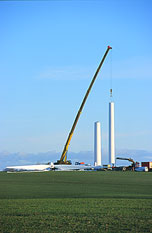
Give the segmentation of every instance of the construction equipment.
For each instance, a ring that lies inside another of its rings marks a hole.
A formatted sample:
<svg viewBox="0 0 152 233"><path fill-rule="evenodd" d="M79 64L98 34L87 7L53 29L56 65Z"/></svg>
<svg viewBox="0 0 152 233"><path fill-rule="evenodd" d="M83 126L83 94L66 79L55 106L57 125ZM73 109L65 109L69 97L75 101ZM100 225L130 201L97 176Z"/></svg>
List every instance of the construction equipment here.
<svg viewBox="0 0 152 233"><path fill-rule="evenodd" d="M69 164L70 166L71 162L72 161L68 161L67 158L67 154L69 145L74 132L76 126L80 116L82 112L82 110L84 106L88 96L95 81L97 76L104 61L110 49L112 49L112 47L108 46L106 51L96 71L91 82L89 87L87 91L80 107L73 124L70 132L65 145L61 156L60 160L59 160L54 164Z"/></svg>
<svg viewBox="0 0 152 233"><path fill-rule="evenodd" d="M135 167L139 167L139 162L135 162L132 158L125 158L117 157L116 159L122 160L126 160L130 162L132 162L131 166L124 167L127 168L124 170L131 170L129 169L134 170Z"/></svg>

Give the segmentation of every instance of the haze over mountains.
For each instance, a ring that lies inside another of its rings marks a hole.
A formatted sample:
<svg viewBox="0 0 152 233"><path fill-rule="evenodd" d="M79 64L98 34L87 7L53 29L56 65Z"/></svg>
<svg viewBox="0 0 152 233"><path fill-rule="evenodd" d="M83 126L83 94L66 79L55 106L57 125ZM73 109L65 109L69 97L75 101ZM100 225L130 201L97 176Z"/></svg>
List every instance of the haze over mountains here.
<svg viewBox="0 0 152 233"><path fill-rule="evenodd" d="M1 152L0 153L0 170L3 170L6 166L21 165L40 164L42 163L53 162L57 161L60 157L61 156L61 152L52 151L36 153L22 153L18 152L12 153L4 151L3 151ZM125 149L121 150L117 150L116 153L116 157L119 156L123 157L132 158L136 161L142 162L143 161L152 161L152 151L140 150L132 150ZM92 164L93 166L94 160L94 155L93 151L81 151L77 153L73 152L69 152L68 155L68 159L72 161L74 165L76 161L84 162L88 164ZM102 151L102 164L108 164L108 154L106 151ZM127 161L122 161L117 160L116 163L120 165L129 164Z"/></svg>

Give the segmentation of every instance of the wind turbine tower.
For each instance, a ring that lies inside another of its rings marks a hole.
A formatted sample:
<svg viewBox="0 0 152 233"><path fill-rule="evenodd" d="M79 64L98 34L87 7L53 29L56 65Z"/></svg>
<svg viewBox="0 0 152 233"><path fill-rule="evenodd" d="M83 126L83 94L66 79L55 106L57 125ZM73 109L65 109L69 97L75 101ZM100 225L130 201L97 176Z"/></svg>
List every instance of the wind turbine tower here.
<svg viewBox="0 0 152 233"><path fill-rule="evenodd" d="M112 100L109 104L109 164L110 164L114 165L115 163L115 139L114 124L114 103ZM112 89L110 89L110 97L112 97Z"/></svg>
<svg viewBox="0 0 152 233"><path fill-rule="evenodd" d="M101 166L101 130L100 123L98 120L96 123L95 121L94 128L94 165L97 166Z"/></svg>

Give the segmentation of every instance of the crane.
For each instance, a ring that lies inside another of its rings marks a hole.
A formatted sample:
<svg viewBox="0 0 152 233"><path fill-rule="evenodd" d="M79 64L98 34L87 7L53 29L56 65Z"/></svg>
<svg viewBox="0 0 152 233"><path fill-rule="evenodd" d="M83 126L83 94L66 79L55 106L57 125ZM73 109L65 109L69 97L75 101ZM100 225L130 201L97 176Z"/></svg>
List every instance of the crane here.
<svg viewBox="0 0 152 233"><path fill-rule="evenodd" d="M124 160L128 160L128 161L133 163L134 165L135 161L133 159L129 158L124 158L118 157L115 159Z"/></svg>
<svg viewBox="0 0 152 233"><path fill-rule="evenodd" d="M82 102L75 119L70 132L69 134L65 145L61 156L59 161L58 159L57 162L54 164L68 164L70 165L71 163L72 162L67 160L67 156L68 148L74 132L76 126L80 116L82 112L82 110L84 106L88 96L94 83L99 72L101 67L102 66L105 59L110 49L112 49L112 47L110 46L108 46L106 51L96 71L94 75L87 91Z"/></svg>
<svg viewBox="0 0 152 233"><path fill-rule="evenodd" d="M132 168L134 168L139 166L139 162L135 162L132 158L124 158L118 157L115 159L124 160L129 160L127 161L132 162L132 166L131 164Z"/></svg>

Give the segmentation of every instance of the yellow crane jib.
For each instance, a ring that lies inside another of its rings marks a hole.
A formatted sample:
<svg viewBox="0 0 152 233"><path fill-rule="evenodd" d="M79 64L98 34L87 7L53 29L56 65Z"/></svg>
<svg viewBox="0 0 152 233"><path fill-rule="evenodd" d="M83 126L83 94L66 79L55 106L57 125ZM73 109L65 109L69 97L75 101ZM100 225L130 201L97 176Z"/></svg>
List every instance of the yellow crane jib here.
<svg viewBox="0 0 152 233"><path fill-rule="evenodd" d="M88 96L94 83L104 61L110 49L112 49L112 47L108 46L106 51L96 71L94 75L87 91L82 102L80 107L73 124L71 130L69 134L65 145L61 156L60 160L59 160L54 164L71 164L71 162L67 160L67 154L69 145L74 132L76 126L80 116L82 112L82 110L84 106Z"/></svg>

